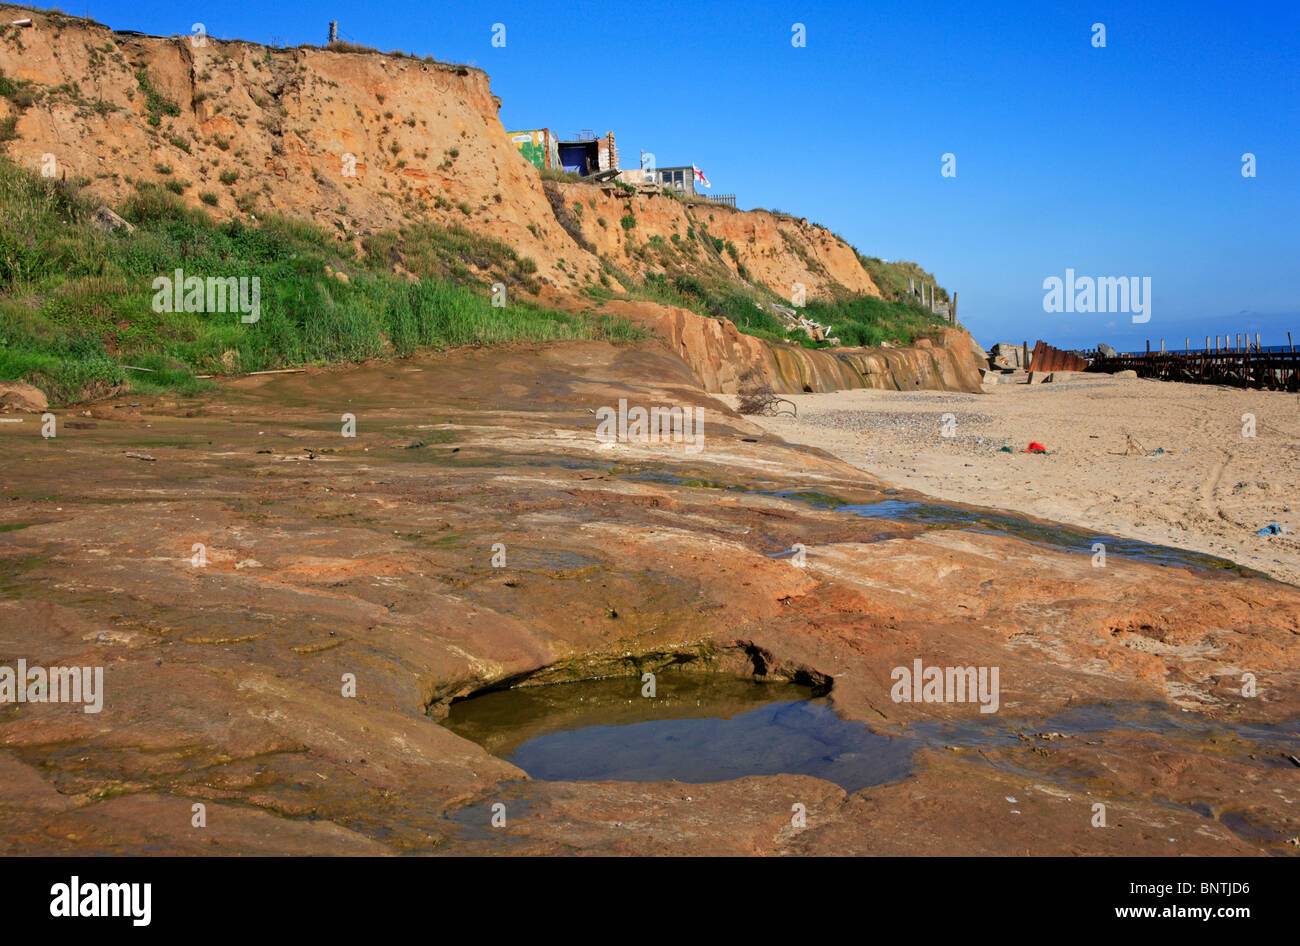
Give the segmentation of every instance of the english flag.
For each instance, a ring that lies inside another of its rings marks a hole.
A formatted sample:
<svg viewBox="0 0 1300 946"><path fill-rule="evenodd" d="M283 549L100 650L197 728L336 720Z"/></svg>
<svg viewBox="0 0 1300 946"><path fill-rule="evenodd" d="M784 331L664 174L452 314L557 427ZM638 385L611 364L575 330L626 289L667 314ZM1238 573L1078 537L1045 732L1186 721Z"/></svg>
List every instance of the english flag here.
<svg viewBox="0 0 1300 946"><path fill-rule="evenodd" d="M695 178L698 182L702 183L704 187L708 188L712 187L702 171L693 165L692 166Z"/></svg>

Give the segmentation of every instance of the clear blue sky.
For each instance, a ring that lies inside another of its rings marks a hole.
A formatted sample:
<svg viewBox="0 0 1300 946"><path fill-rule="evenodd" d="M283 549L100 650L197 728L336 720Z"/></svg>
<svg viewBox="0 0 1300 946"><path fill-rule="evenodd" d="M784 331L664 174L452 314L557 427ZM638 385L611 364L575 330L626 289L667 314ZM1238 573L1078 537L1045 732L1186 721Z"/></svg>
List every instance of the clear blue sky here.
<svg viewBox="0 0 1300 946"><path fill-rule="evenodd" d="M615 131L624 166L635 166L641 149L653 152L661 166L696 163L709 176L715 193L736 193L739 206L777 208L823 223L871 256L919 261L960 294L960 317L983 343L1044 339L1071 348L1107 341L1122 349L1220 332L1259 331L1270 344L1300 331L1300 8L1296 0L1213 4L1020 1L992 6L907 0L661 4L475 2L471 4L208 1L181 7L157 0L75 0L66 10L120 28L162 34L185 33L199 20L214 37L281 43L323 42L331 18L350 41L475 65L489 72L507 128ZM1042 280L1070 268L1081 276L1150 276L1152 283L1151 321L1135 326L1127 314L1044 313ZM956 178L940 176L942 154L956 155ZM1244 152L1256 154L1257 178L1241 176ZM491 46L492 24L506 24L506 47ZM806 25L806 48L791 45L793 23ZM1092 47L1094 22L1106 25L1106 48Z"/></svg>

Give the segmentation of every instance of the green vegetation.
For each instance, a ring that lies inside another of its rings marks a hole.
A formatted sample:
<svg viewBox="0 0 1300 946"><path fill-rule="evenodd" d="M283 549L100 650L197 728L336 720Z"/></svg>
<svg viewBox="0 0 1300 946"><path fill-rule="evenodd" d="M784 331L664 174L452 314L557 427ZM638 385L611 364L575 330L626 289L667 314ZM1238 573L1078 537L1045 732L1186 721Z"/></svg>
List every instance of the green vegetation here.
<svg viewBox="0 0 1300 946"><path fill-rule="evenodd" d="M511 299L508 308L492 307L489 293L475 281L502 271L507 283L529 283L537 263L485 238L431 224L370 236L361 256L314 224L267 214L256 225L214 222L205 212L189 209L163 187L143 181L119 210L137 229L104 233L87 221L96 204L83 200L74 187L41 178L0 158L0 379L22 379L41 387L55 403L98 397L129 381L133 389L192 393L204 386L195 374L224 374L289 366L407 355L420 348L582 338L634 339L643 333L625 321L565 314ZM261 279L260 321L243 324L238 312L154 312L154 279L179 269L198 277L257 277ZM421 280L415 283L391 272L398 259ZM326 266L348 273L347 282L329 277ZM469 261L478 265L480 273L463 281ZM123 365L152 369L152 373L126 371Z"/></svg>
<svg viewBox="0 0 1300 946"><path fill-rule="evenodd" d="M856 296L835 302L809 301L801 312L805 317L820 324L829 326L828 336L839 338L843 346L878 346L885 341L907 345L922 337L931 336L948 323L920 304L904 300L888 301L870 296Z"/></svg>
<svg viewBox="0 0 1300 946"><path fill-rule="evenodd" d="M531 276L537 271L537 263L529 257L520 257L512 247L457 226L446 227L430 222L422 222L370 235L362 241L368 258L397 261L416 274L446 279L459 283L464 281L501 282L535 294L541 287Z"/></svg>
<svg viewBox="0 0 1300 946"><path fill-rule="evenodd" d="M32 88L32 83L28 80L14 81L5 76L4 71L0 68L0 97L8 100L13 107L14 113L0 121L0 143L17 138L16 127L19 115L38 100L40 93Z"/></svg>
<svg viewBox="0 0 1300 946"><path fill-rule="evenodd" d="M574 183L595 183L574 172L567 172L560 168L545 168L539 170L540 178L545 181L558 181Z"/></svg>
<svg viewBox="0 0 1300 946"><path fill-rule="evenodd" d="M916 263L903 261L886 262L877 257L867 257L854 249L861 264L881 291L884 298L890 301L905 300L909 298L909 279L915 280L916 285L935 285L937 298L943 301L948 301L948 292L938 285L935 277Z"/></svg>
<svg viewBox="0 0 1300 946"><path fill-rule="evenodd" d="M31 80L23 80L15 81L5 76L4 72L0 69L0 96L9 100L18 111L22 111L34 104L40 96L39 90L34 90Z"/></svg>
<svg viewBox="0 0 1300 946"><path fill-rule="evenodd" d="M140 69L135 72L135 77L139 88L145 97L145 106L148 116L147 121L149 125L157 127L161 124L162 115L177 116L180 112L179 105L174 101L168 98L154 87L146 70Z"/></svg>
<svg viewBox="0 0 1300 946"><path fill-rule="evenodd" d="M615 272L627 289L627 296L685 308L707 317L728 319L743 333L774 342L793 343L808 348L827 348L827 342L814 342L801 328L789 328L771 308L773 303L789 307L789 302L760 287L720 281L710 285L697 276L683 273L675 275L651 272L640 286L635 286ZM798 312L810 320L829 327L828 336L838 338L842 346L879 346L884 342L906 345L921 337L933 336L947 323L917 303L905 300L888 301L868 296L848 296L832 301L811 301ZM607 289L589 287L586 291L589 296L600 300L614 295Z"/></svg>
<svg viewBox="0 0 1300 946"><path fill-rule="evenodd" d="M706 317L729 319L742 332L770 341L800 344L806 347L821 347L800 330L790 330L767 308L771 302L779 301L775 295L757 287L729 284L707 287L697 278L684 274L671 277L660 273L650 273L640 287L632 287L627 294L632 298L639 298L688 309ZM599 298L610 294L593 288L588 293Z"/></svg>

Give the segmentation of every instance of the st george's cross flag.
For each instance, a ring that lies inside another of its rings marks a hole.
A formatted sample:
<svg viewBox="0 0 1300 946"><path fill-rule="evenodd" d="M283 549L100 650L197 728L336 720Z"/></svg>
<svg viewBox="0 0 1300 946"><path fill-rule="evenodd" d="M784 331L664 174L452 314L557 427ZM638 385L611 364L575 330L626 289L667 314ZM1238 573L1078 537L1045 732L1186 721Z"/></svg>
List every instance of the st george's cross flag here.
<svg viewBox="0 0 1300 946"><path fill-rule="evenodd" d="M698 182L702 183L704 187L708 188L712 187L702 171L693 165L692 166L695 178Z"/></svg>

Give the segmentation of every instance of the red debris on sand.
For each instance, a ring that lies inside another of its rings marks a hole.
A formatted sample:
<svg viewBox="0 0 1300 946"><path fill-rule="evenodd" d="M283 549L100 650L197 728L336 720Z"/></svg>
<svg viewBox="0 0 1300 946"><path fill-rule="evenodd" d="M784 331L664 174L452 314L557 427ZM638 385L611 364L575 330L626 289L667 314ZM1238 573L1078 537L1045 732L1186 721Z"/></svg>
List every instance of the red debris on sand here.
<svg viewBox="0 0 1300 946"><path fill-rule="evenodd" d="M1023 453L1038 453L1045 454L1048 452L1044 446L1037 442L1031 442Z"/></svg>

